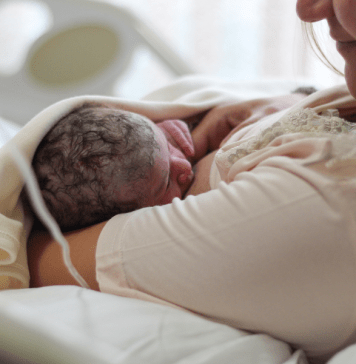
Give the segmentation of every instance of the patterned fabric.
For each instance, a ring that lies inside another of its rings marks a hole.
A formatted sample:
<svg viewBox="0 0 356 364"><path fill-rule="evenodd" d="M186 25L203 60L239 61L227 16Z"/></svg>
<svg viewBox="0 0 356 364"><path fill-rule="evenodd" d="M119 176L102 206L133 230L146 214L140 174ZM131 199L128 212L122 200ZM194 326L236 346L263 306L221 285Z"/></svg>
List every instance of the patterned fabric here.
<svg viewBox="0 0 356 364"><path fill-rule="evenodd" d="M333 153L327 165L332 165L336 160L343 159L356 158L356 123L352 123L340 118L338 110L332 109L324 111L320 115L310 108L299 109L287 114L269 127L263 130L255 136L250 138L234 148L230 149L228 153L223 153L219 152L216 157L217 164L225 168L229 168L241 158L265 147L278 137L282 135L293 133L303 133L307 137L327 137L333 139Z"/></svg>

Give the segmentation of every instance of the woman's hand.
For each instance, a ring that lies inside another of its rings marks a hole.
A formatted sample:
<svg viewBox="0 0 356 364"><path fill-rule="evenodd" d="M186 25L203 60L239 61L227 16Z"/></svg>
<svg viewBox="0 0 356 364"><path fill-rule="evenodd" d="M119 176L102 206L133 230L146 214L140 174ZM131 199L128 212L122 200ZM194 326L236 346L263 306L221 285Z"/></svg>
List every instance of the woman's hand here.
<svg viewBox="0 0 356 364"><path fill-rule="evenodd" d="M192 134L195 150L194 162L196 162L209 152L219 149L222 144L233 134L240 129L246 126L256 122L266 116L288 108L306 97L308 95L298 93L281 96L257 99L247 101L226 103L215 108L208 112L197 127L193 130Z"/></svg>

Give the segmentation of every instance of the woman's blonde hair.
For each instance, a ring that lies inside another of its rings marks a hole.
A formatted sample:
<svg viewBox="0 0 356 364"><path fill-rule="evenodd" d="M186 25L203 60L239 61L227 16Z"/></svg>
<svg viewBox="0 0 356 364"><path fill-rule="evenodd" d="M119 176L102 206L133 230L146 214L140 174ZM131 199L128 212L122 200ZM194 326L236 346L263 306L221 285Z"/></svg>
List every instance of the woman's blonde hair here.
<svg viewBox="0 0 356 364"><path fill-rule="evenodd" d="M302 22L303 33L307 41L311 47L313 51L322 63L337 74L344 77L344 73L340 71L337 67L335 67L325 54L325 53L322 49L317 39L317 37L313 23L310 23Z"/></svg>

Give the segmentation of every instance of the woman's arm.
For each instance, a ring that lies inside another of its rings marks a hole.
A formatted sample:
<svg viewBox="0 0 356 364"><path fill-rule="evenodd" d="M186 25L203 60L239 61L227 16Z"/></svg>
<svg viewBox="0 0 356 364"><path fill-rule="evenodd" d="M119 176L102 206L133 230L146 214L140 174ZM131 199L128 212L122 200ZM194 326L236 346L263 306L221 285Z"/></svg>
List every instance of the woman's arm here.
<svg viewBox="0 0 356 364"><path fill-rule="evenodd" d="M348 274L355 271L353 248L348 239L341 215L331 207L314 185L301 176L278 167L274 162L240 174L237 180L227 185L222 182L217 189L198 196L190 196L184 201L175 199L172 204L144 209L131 213L129 218L118 215L108 223L105 238L98 244L108 244L130 289L146 293L237 328L266 333L312 353L316 350L323 352L334 349L335 339L343 330L338 322L349 323L348 319L353 311L354 299L349 293L355 283L354 275ZM106 268L102 273L114 284L115 279ZM325 302L333 303L325 306Z"/></svg>
<svg viewBox="0 0 356 364"><path fill-rule="evenodd" d="M36 230L31 233L28 244L28 261L30 273L30 287L38 287L56 285L79 285L77 281L71 276L63 262L62 251L60 246L51 236L47 231L40 230ZM69 244L72 263L88 284L91 289L99 291L99 287L95 275L95 259L96 243L102 229L106 222L103 222L84 229L78 230L64 234L65 237Z"/></svg>

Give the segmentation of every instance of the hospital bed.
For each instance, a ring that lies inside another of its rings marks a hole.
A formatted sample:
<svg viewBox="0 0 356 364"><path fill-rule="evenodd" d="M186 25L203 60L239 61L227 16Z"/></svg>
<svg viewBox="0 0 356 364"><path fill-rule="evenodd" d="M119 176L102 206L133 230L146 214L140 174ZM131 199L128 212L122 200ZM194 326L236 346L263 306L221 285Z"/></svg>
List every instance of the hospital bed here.
<svg viewBox="0 0 356 364"><path fill-rule="evenodd" d="M24 363L57 364L151 364L308 364L303 352L294 350L287 344L264 334L253 334L211 321L197 315L170 307L138 300L106 294L75 286L55 286L34 289L26 288L0 291L0 363L17 364ZM0 147L21 129L21 125L38 111L59 99L82 93L109 93L113 75L121 68L116 55L112 60L115 65L110 65L102 72L97 72L64 86L56 84L58 80L37 81L29 75L26 67L11 80L6 80L10 88L8 94L1 92L0 109ZM128 27L132 37L155 50L178 76L193 72L190 67L141 22L132 29L132 21ZM45 35L35 43L27 58L29 64L44 47L48 46L50 37L65 34L65 29L76 30L81 28L70 23L71 15L66 9L67 20L59 23L50 33ZM350 364L356 362L356 347L352 346L331 360L329 364ZM246 97L266 96L266 87L257 87L244 88ZM86 19L85 26L89 27L89 14L102 14L97 3L88 1L95 7L79 12ZM48 0L49 6L69 5L76 6L86 6L82 0L60 1ZM17 95L22 98L16 101L16 105L27 105L21 111L16 109L14 97L14 80L17 87ZM291 85L274 85L272 93L279 94ZM106 4L103 9L120 17L118 9ZM53 7L55 14L65 10ZM31 94L39 99L39 103L34 103ZM37 77L48 77L44 74L37 73ZM133 17L125 13L124 18ZM151 40L145 39L149 33ZM123 63L130 62L128 57ZM146 27L144 32L138 30ZM99 24L96 17L95 24Z"/></svg>

